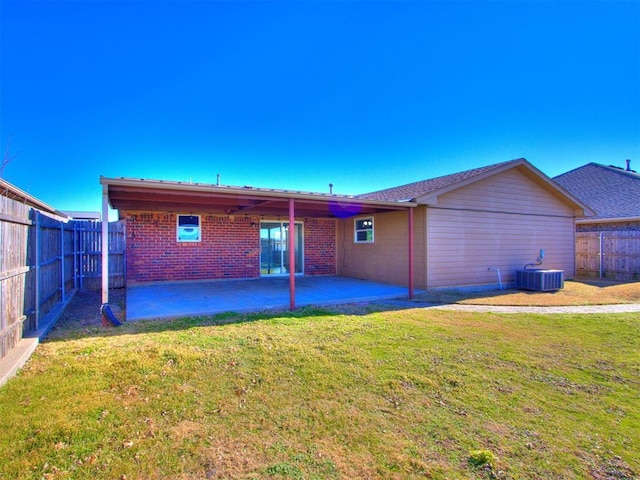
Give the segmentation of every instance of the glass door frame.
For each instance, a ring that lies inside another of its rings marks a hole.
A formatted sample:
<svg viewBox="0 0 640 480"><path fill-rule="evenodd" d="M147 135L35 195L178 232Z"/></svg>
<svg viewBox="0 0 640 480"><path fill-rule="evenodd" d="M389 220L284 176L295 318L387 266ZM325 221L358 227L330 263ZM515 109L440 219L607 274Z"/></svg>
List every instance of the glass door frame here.
<svg viewBox="0 0 640 480"><path fill-rule="evenodd" d="M280 265L274 268L281 271L277 273L263 273L262 261L263 255L263 241L262 232L264 224L279 224L280 232L280 237L282 237L282 233L289 224L289 221L264 219L260 223L260 254L259 258L260 264L260 277L282 277L290 275L289 271L285 271L285 267L288 260L288 248L289 244L288 233L285 241L277 240L283 244L280 250ZM294 241L296 250L294 257L296 260L295 268L301 270L295 272L296 277L304 275L304 221L294 221L294 235L299 226L300 241ZM300 260L300 264L297 263L298 257Z"/></svg>

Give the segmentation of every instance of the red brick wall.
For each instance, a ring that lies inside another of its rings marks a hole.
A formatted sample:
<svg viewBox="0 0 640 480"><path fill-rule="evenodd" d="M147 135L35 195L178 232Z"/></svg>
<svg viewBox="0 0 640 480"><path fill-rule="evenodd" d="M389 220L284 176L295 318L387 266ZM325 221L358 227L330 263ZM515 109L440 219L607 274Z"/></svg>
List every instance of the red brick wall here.
<svg viewBox="0 0 640 480"><path fill-rule="evenodd" d="M336 224L334 220L328 219L308 219L304 225L304 243L305 275L336 275Z"/></svg>
<svg viewBox="0 0 640 480"><path fill-rule="evenodd" d="M259 277L260 254L259 217L201 215L202 242L176 242L176 214L149 212L125 212L127 239L127 280L134 283L140 282L221 279L226 278L235 279ZM335 221L326 219L309 219L304 224L305 275L332 275L336 273Z"/></svg>
<svg viewBox="0 0 640 480"><path fill-rule="evenodd" d="M250 278L259 276L259 219L255 217L233 217L209 215L201 215L201 242L176 242L176 215L166 213L126 212L127 230L127 279L132 282L195 280L230 278Z"/></svg>

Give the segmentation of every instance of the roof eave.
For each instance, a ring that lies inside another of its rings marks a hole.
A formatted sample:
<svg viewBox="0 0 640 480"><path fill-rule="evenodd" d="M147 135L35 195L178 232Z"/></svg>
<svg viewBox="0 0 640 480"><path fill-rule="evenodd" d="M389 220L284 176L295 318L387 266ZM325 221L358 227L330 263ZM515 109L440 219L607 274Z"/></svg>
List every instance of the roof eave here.
<svg viewBox="0 0 640 480"><path fill-rule="evenodd" d="M619 217L597 218L582 218L576 219L576 223L583 224L611 223L632 222L640 222L640 216L634 216L632 217Z"/></svg>
<svg viewBox="0 0 640 480"><path fill-rule="evenodd" d="M343 195L281 190L268 190L248 187L221 186L210 184L173 182L155 180L149 180L122 178L114 178L100 177L100 182L103 186L130 187L146 190L150 189L172 191L208 193L226 195L248 196L268 198L288 199L325 202L332 201L344 204L365 205L376 207L384 207L394 209L403 209L416 207L418 203L410 201L391 201L369 200Z"/></svg>

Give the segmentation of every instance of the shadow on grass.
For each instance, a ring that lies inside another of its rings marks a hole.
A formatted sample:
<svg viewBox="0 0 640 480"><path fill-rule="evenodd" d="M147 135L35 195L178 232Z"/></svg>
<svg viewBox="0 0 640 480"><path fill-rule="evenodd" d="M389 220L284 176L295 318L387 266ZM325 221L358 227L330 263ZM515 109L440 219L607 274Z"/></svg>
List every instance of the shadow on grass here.
<svg viewBox="0 0 640 480"><path fill-rule="evenodd" d="M548 291L535 291L516 289L478 291L474 292L454 290L431 290L417 297L436 304L451 304L456 303L476 305L538 307L583 306L640 303L640 282L618 282L606 280L580 278L565 281L563 289Z"/></svg>
<svg viewBox="0 0 640 480"><path fill-rule="evenodd" d="M103 326L99 320L90 324L69 320L60 320L45 339L44 342L54 342L93 337L108 337L122 335L131 335L186 330L199 327L218 326L222 327L229 325L278 319L287 320L319 318L328 316L345 315L336 311L311 307L303 307L294 311L271 310L248 313L224 312L209 315L154 319L125 322L120 327ZM349 313L349 315L364 315L372 313L372 309L366 311L362 308L359 312Z"/></svg>
<svg viewBox="0 0 640 480"><path fill-rule="evenodd" d="M121 327L103 326L100 310L101 296L99 292L79 291L44 341L54 342L93 337L142 334L184 330L208 326L220 326L277 319L310 319L314 317L339 316L343 315L352 316L366 315L377 312L419 308L428 305L422 300L397 299L319 306L304 306L292 311L285 309L267 309L241 313L231 311L205 315L187 315L180 317L130 321L125 321L125 289L110 290L110 303L116 315L123 323Z"/></svg>
<svg viewBox="0 0 640 480"><path fill-rule="evenodd" d="M240 323L270 320L277 318L292 319L332 316L360 316L377 312L396 311L460 303L498 306L503 305L532 306L587 305L614 303L619 294L603 302L610 287L626 286L639 293L626 294L628 298L618 298L619 303L636 303L640 297L640 283L626 283L589 279L566 281L564 290L553 292L541 292L511 289L471 291L465 290L432 290L416 295L414 299L401 298L317 306L305 306L293 311L286 309L266 309L249 312L223 312L215 314L125 322L122 327L104 327L99 310L101 301L101 292L79 291L47 337L45 341L60 341L86 337L124 335L155 332L182 330L204 326L221 326ZM111 289L110 294L110 304L119 319L124 321L126 308L126 289Z"/></svg>

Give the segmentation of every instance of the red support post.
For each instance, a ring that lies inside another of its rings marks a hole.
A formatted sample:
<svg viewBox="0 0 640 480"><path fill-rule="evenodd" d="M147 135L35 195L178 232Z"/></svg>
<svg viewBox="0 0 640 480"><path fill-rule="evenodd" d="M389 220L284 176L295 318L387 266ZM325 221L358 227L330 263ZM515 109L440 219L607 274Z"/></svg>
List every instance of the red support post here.
<svg viewBox="0 0 640 480"><path fill-rule="evenodd" d="M408 293L409 299L412 299L414 294L414 276L413 272L414 254L414 236L413 213L413 208L409 206L408 211L408 259L409 263L408 268L409 275L408 282Z"/></svg>
<svg viewBox="0 0 640 480"><path fill-rule="evenodd" d="M289 273L290 295L290 310L295 310L295 233L295 217L294 198L289 198L289 224L287 241L288 239L289 257Z"/></svg>

